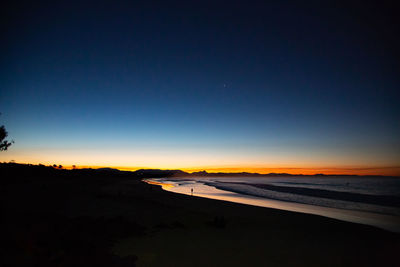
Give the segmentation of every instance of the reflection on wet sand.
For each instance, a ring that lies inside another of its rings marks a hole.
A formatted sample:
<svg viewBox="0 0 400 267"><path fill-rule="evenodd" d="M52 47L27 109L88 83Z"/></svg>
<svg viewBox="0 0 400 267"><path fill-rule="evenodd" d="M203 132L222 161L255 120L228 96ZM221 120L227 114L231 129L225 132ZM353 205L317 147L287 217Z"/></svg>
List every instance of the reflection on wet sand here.
<svg viewBox="0 0 400 267"><path fill-rule="evenodd" d="M344 221L369 225L395 232L400 232L400 217L394 216L360 211L339 209L292 202L288 202L264 198L236 193L235 192L225 191L205 184L199 181L191 180L174 181L165 179L145 179L144 181L148 183L161 186L164 190L181 194L192 195L191 190L193 187L193 195L195 196L244 204L263 207L318 215Z"/></svg>

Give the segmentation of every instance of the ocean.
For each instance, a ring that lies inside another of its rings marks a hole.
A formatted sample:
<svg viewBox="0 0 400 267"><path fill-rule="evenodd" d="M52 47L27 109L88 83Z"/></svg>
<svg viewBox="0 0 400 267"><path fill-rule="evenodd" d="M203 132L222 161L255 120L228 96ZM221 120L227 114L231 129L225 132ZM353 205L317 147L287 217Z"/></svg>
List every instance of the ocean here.
<svg viewBox="0 0 400 267"><path fill-rule="evenodd" d="M152 184L159 184L165 190L177 193L191 195L193 190L193 195L203 197L252 205L312 214L323 216L345 221L370 225L391 231L400 232L400 179L385 177L336 177L332 176L316 177L297 177L290 176L286 177L199 177L146 179L145 181Z"/></svg>

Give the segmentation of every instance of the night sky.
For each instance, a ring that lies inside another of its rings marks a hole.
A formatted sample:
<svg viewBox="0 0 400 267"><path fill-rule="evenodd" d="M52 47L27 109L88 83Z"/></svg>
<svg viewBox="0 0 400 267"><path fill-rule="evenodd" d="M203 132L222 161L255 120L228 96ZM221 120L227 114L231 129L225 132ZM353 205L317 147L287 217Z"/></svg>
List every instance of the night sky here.
<svg viewBox="0 0 400 267"><path fill-rule="evenodd" d="M360 1L227 1L223 3L200 1L172 2L130 1L90 2L57 1L33 2L5 7L1 16L2 27L0 87L0 124L4 124L15 143L5 152L0 152L0 161L88 166L168 168L222 170L285 171L295 173L319 172L400 174L400 112L398 19L394 6L382 2Z"/></svg>

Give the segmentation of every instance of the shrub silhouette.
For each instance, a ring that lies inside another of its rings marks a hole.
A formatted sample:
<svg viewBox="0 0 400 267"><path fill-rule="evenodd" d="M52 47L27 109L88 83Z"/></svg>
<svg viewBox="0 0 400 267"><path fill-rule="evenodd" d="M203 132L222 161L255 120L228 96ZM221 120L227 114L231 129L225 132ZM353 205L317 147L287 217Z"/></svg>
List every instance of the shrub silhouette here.
<svg viewBox="0 0 400 267"><path fill-rule="evenodd" d="M14 144L14 141L8 142L10 141L4 139L8 136L8 133L5 128L3 124L1 127L0 125L0 151L4 151L8 149L9 145L10 147L13 142Z"/></svg>

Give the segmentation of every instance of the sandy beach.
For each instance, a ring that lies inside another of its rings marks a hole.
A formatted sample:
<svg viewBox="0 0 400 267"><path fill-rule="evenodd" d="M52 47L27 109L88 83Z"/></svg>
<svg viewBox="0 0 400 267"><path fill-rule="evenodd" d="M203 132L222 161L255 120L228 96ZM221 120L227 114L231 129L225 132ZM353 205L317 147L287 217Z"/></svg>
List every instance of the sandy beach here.
<svg viewBox="0 0 400 267"><path fill-rule="evenodd" d="M87 264L93 266L395 266L397 254L400 248L400 235L368 226L339 221L318 216L244 205L165 192L158 185L149 185L128 173L101 172L92 170L84 171L71 171L34 167L14 167L1 165L2 178L1 198L3 234L1 262L3 266L73 266L77 264Z"/></svg>

